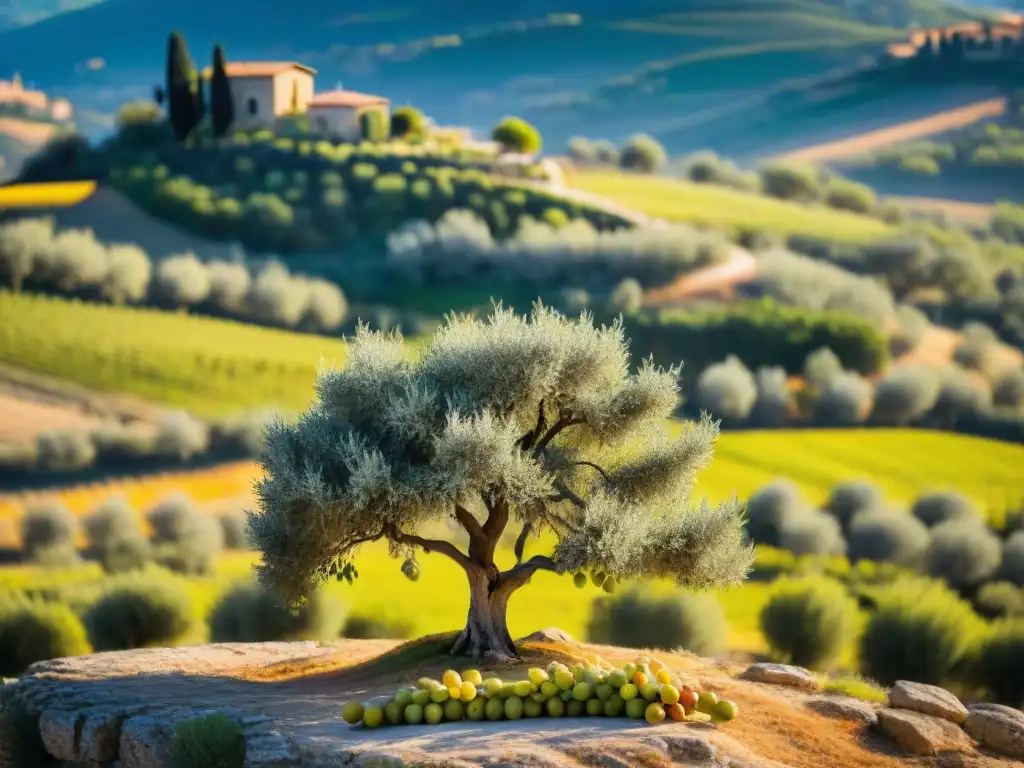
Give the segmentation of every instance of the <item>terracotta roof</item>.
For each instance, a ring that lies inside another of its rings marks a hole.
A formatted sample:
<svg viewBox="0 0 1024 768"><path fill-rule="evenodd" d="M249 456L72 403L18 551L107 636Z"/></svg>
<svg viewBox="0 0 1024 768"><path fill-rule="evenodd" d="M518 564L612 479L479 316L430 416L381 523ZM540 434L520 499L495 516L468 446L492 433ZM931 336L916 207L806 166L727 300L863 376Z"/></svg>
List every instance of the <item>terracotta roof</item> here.
<svg viewBox="0 0 1024 768"><path fill-rule="evenodd" d="M390 103L389 99L383 97L344 90L336 90L315 94L307 104L307 108L327 108L331 107L356 108Z"/></svg>
<svg viewBox="0 0 1024 768"><path fill-rule="evenodd" d="M271 61L253 61L251 62L227 62L226 67L226 72L229 78L258 77L273 77L293 69L297 69L316 76L316 70L300 63L292 61L275 62ZM203 77L210 77L212 73L212 67L206 67L203 71Z"/></svg>

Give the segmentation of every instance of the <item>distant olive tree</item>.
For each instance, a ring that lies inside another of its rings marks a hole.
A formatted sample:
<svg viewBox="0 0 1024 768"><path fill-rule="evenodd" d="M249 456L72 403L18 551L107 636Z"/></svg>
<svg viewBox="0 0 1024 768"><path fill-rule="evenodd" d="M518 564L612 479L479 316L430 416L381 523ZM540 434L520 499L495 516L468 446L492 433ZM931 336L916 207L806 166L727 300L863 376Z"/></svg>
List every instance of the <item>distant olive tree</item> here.
<svg viewBox="0 0 1024 768"><path fill-rule="evenodd" d="M667 155L663 146L653 138L644 134L639 134L631 137L621 149L619 160L620 164L624 169L647 172L654 172L663 167L667 159Z"/></svg>
<svg viewBox="0 0 1024 768"><path fill-rule="evenodd" d="M0 226L0 272L15 293L20 292L25 279L29 277L38 266L52 244L54 236L54 223L52 218L25 218Z"/></svg>
<svg viewBox="0 0 1024 768"><path fill-rule="evenodd" d="M792 405L792 398L785 369L780 366L766 366L758 369L755 375L756 391L756 398L750 419L760 426L780 426L788 422L790 418Z"/></svg>
<svg viewBox="0 0 1024 768"><path fill-rule="evenodd" d="M719 418L734 422L745 420L750 414L757 399L757 387L754 377L738 357L730 355L725 361L711 365L702 372L698 378L696 398L699 406Z"/></svg>
<svg viewBox="0 0 1024 768"><path fill-rule="evenodd" d="M708 587L743 580L753 553L742 537L742 508L737 502L691 508L687 500L695 472L710 461L718 427L706 418L672 438L661 426L678 405L678 371L646 363L633 375L621 324L596 329L588 317L573 322L540 305L526 318L499 307L487 320L451 316L419 358L409 356L400 338L360 330L351 342L345 368L320 374L315 404L293 426L275 422L268 430L256 511L250 513L250 538L262 555L259 578L292 604L313 593L317 584L350 564L359 545L385 539L393 556L414 559L418 551L443 555L463 569L469 582L470 605L466 625L452 651L475 654L518 655L505 619L508 599L540 569L560 573L601 570L619 580L636 577L673 577L681 587ZM455 520L463 529L469 548L421 535L430 520ZM499 540L513 520L520 528L515 545L517 564L502 572L493 559ZM558 541L552 555L523 556L527 540L545 530Z"/></svg>
<svg viewBox="0 0 1024 768"><path fill-rule="evenodd" d="M244 308L246 298L250 289L251 279L249 271L244 264L224 261L215 261L207 264L207 271L209 282L209 300L218 308L226 312L238 312Z"/></svg>
<svg viewBox="0 0 1024 768"><path fill-rule="evenodd" d="M101 296L115 304L132 303L142 301L147 295L153 270L149 256L138 246L130 244L112 244L107 249L108 274L100 289Z"/></svg>
<svg viewBox="0 0 1024 768"><path fill-rule="evenodd" d="M914 422L934 407L938 397L941 385L940 377L934 370L919 366L903 366L895 369L878 383L876 387L871 419L880 424L894 426L904 426Z"/></svg>
<svg viewBox="0 0 1024 768"><path fill-rule="evenodd" d="M873 391L871 383L854 372L844 371L830 381L820 394L814 405L813 412L813 421L824 426L852 426L864 422L869 412Z"/></svg>
<svg viewBox="0 0 1024 768"><path fill-rule="evenodd" d="M208 297L210 289L209 274L206 267L193 252L186 252L181 254L169 256L158 263L154 282L154 286L160 299L175 308L186 308L202 302Z"/></svg>
<svg viewBox="0 0 1024 768"><path fill-rule="evenodd" d="M496 126L492 133L492 139L501 145L506 151L524 154L535 154L541 151L542 145L542 139L540 133L534 126L518 117L507 117Z"/></svg>

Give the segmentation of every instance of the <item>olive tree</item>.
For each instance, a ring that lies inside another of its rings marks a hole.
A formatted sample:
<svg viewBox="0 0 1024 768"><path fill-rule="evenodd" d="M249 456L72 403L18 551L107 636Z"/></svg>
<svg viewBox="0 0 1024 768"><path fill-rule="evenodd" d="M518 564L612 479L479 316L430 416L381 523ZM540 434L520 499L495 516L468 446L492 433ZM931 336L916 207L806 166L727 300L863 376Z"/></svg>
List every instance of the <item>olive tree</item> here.
<svg viewBox="0 0 1024 768"><path fill-rule="evenodd" d="M295 606L332 574L348 574L359 545L385 540L393 557L414 560L418 551L445 556L463 568L470 586L467 623L451 651L501 657L518 655L505 620L509 598L540 570L562 573L599 570L618 579L672 577L683 587L702 588L742 581L752 563L752 551L742 537L742 505L732 500L717 506L688 504L695 472L710 462L719 427L706 417L671 437L664 426L679 401L679 368L661 369L648 360L632 375L622 324L596 328L587 314L573 321L538 303L528 318L498 305L487 320L451 315L421 355L413 357L398 334L384 335L360 327L350 344L346 368L320 372L314 404L292 425L277 421L268 426L262 463L265 475L257 484L258 509L249 513L249 538L262 553L259 579ZM502 571L494 559L500 540L509 526L514 524L516 565ZM468 546L428 537L428 524L450 521L463 529ZM552 553L524 557L526 541L545 530L557 540Z"/></svg>

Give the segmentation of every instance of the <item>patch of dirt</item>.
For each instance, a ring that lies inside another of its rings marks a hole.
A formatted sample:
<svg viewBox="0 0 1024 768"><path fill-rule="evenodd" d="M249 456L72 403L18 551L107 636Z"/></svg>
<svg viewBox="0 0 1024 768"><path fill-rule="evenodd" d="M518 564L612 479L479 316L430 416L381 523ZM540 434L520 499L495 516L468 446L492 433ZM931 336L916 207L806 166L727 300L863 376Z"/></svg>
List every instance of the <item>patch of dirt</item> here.
<svg viewBox="0 0 1024 768"><path fill-rule="evenodd" d="M682 276L670 285L657 288L648 292L644 299L644 304L653 307L664 306L699 297L714 297L729 299L735 297L735 286L753 279L757 271L757 259L746 250L737 247L732 250L728 260L724 263L700 269Z"/></svg>
<svg viewBox="0 0 1024 768"><path fill-rule="evenodd" d="M904 122L841 140L815 145L781 155L778 159L792 162L813 163L832 161L861 155L896 144L920 139L964 127L988 118L1001 116L1006 110L1006 99L994 98L973 103L956 109L948 110L920 119Z"/></svg>
<svg viewBox="0 0 1024 768"><path fill-rule="evenodd" d="M962 222L978 224L984 224L989 220L994 210L994 205L968 202L937 198L895 196L888 199L909 209L927 212L936 212L948 215Z"/></svg>
<svg viewBox="0 0 1024 768"><path fill-rule="evenodd" d="M895 361L895 364L902 365L912 364L933 367L942 367L952 363L954 350L962 339L962 335L951 329L933 325L927 329L917 347ZM1021 366L1024 362L1024 354L1019 350L1004 344L999 344L993 356L993 370L1000 370ZM971 372L971 376L980 384L988 386L987 379L979 373Z"/></svg>

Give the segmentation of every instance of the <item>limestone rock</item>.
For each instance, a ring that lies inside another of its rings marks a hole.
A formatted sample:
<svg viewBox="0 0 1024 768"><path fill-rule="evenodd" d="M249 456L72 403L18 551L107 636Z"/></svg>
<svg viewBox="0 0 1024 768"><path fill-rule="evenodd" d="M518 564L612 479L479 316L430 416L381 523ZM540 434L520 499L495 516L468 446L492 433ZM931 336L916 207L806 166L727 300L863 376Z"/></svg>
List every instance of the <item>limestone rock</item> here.
<svg viewBox="0 0 1024 768"><path fill-rule="evenodd" d="M72 711L65 711L52 709L44 711L40 716L39 721L40 735L45 748L50 755L61 760L74 761L78 758L76 739L76 730L79 719L79 713Z"/></svg>
<svg viewBox="0 0 1024 768"><path fill-rule="evenodd" d="M1002 705L985 703L971 706L967 717L963 725L969 735L991 750L1010 757L1024 760L1024 712Z"/></svg>
<svg viewBox="0 0 1024 768"><path fill-rule="evenodd" d="M771 663L757 663L750 666L741 676L744 680L794 687L806 690L817 691L821 689L821 683L809 670L795 666Z"/></svg>
<svg viewBox="0 0 1024 768"><path fill-rule="evenodd" d="M555 627L549 627L534 632L521 639L520 642L545 642L566 643L570 644L574 643L573 639L565 631Z"/></svg>
<svg viewBox="0 0 1024 768"><path fill-rule="evenodd" d="M717 748L702 737L688 735L684 736L667 735L659 737L665 743L668 753L675 762L692 763L709 762L715 759L717 754Z"/></svg>
<svg viewBox="0 0 1024 768"><path fill-rule="evenodd" d="M82 722L78 746L78 759L99 762L115 759L118 755L121 727L127 713L121 709L105 708L95 708L85 712Z"/></svg>
<svg viewBox="0 0 1024 768"><path fill-rule="evenodd" d="M122 726L119 745L119 755L123 768L170 768L170 752L173 733L171 722L168 718L141 715L127 719Z"/></svg>
<svg viewBox="0 0 1024 768"><path fill-rule="evenodd" d="M954 695L940 687L909 681L896 681L889 694L889 705L893 708L910 710L942 718L958 724L963 723L969 711Z"/></svg>
<svg viewBox="0 0 1024 768"><path fill-rule="evenodd" d="M962 751L971 748L971 740L960 727L946 719L914 711L890 708L885 708L878 711L878 723L880 730L898 745L912 754L924 756L935 756L940 750Z"/></svg>
<svg viewBox="0 0 1024 768"><path fill-rule="evenodd" d="M805 706L814 711L827 717L874 726L878 721L877 713L873 707L867 703L853 697L845 696L823 695L810 698L805 702Z"/></svg>

